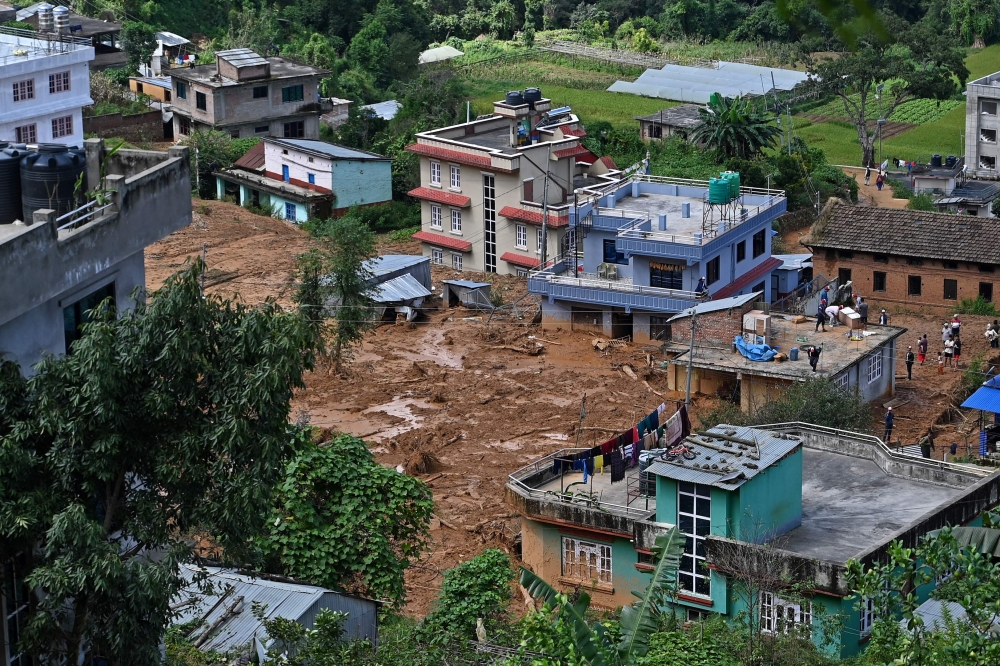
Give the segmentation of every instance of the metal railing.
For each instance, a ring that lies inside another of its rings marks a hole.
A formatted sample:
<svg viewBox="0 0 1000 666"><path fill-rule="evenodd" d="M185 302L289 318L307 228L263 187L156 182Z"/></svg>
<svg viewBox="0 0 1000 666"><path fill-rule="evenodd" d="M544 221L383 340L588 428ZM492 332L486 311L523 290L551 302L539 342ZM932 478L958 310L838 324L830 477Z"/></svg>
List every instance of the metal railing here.
<svg viewBox="0 0 1000 666"><path fill-rule="evenodd" d="M635 519L648 517L652 509L639 509L628 506L597 500L588 500L577 495L555 491L543 490L531 487L524 483L522 479L529 478L551 468L554 460L558 458L568 458L577 453L590 450L588 448L566 448L547 455L509 474L508 483L516 492L530 498L557 502L570 505L583 507L592 506L597 509L626 516Z"/></svg>
<svg viewBox="0 0 1000 666"><path fill-rule="evenodd" d="M101 205L95 200L88 203L59 217L56 218L56 225L58 231L74 229L90 221L98 219L104 211L114 207L112 203Z"/></svg>
<svg viewBox="0 0 1000 666"><path fill-rule="evenodd" d="M53 33L41 33L30 30L0 26L0 45L7 45L15 48L10 55L0 56L0 64L5 65L29 59L73 51L92 46L92 41L88 39ZM14 39L4 39L3 36L11 37Z"/></svg>
<svg viewBox="0 0 1000 666"><path fill-rule="evenodd" d="M601 289L641 295L682 300L699 301L699 293L692 291L670 289L638 285L618 280L581 278L556 275L533 275L529 277L545 280L552 284L594 289Z"/></svg>
<svg viewBox="0 0 1000 666"><path fill-rule="evenodd" d="M604 217L618 217L624 219L630 219L642 221L649 221L651 218L649 213L644 211L624 208L595 207L595 214Z"/></svg>

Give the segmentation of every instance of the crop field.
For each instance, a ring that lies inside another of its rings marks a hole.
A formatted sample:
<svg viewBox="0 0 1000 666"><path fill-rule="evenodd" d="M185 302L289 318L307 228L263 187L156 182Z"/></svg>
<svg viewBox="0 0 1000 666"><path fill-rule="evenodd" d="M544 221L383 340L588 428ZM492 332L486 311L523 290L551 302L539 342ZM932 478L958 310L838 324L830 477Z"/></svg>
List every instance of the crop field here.
<svg viewBox="0 0 1000 666"><path fill-rule="evenodd" d="M918 125L939 120L954 108L965 105L963 101L955 100L916 99L905 103L899 106L888 119L893 122L897 122ZM842 100L838 98L818 107L810 109L808 114L812 116L825 116L838 119L847 120ZM874 120L881 116L877 104L870 104L866 114L869 119Z"/></svg>

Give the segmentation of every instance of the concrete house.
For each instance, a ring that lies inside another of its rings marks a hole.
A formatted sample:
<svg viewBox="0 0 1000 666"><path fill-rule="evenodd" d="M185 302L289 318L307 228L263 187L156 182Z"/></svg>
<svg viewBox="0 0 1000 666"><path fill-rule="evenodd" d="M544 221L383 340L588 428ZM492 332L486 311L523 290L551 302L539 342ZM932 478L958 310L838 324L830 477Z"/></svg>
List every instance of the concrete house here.
<svg viewBox="0 0 1000 666"><path fill-rule="evenodd" d="M884 559L889 544L896 538L909 545L941 526L980 524L982 513L1000 504L1000 473L980 468L933 461L893 452L875 437L796 423L752 428L721 425L683 439L693 457L653 458L628 471L623 482L611 483L607 467L570 491L570 484L582 482L582 472L557 470L554 462L587 449L566 449L551 453L510 474L505 490L507 503L522 516L522 560L558 590L585 589L597 605L608 609L635 601L630 590L641 591L648 582L654 537L675 526L687 537L679 573L680 594L672 609L684 619L696 620L710 613L732 619L744 612L754 614L764 634L784 633L796 624L805 628L821 643L820 616L841 614L845 621L832 637L831 653L845 658L863 651L875 617L869 609L858 610L845 581L846 562L853 558L867 565ZM740 583L741 565L766 560L772 575L755 591ZM786 591L793 581L811 591L801 598ZM931 589L921 588L918 593L924 599ZM878 506L878 512L856 509Z"/></svg>
<svg viewBox="0 0 1000 666"><path fill-rule="evenodd" d="M267 137L234 164L233 168L215 173L219 199L226 195L234 196L240 205L262 207L289 221L302 222L315 218L327 218L341 215L353 206L366 206L390 201L392 197L391 182L391 160L383 156L316 140L271 138Z"/></svg>
<svg viewBox="0 0 1000 666"><path fill-rule="evenodd" d="M90 40L53 33L43 34L0 26L0 141L29 144L56 143L79 146L84 142L82 107L94 104L90 94L89 64L96 55Z"/></svg>
<svg viewBox="0 0 1000 666"><path fill-rule="evenodd" d="M872 303L904 303L910 306L921 305L953 306L963 299L982 297L993 303L1000 265L1000 227L990 218L853 206L832 199L801 243L813 251L815 273L838 278L840 285L852 280L856 292L862 294Z"/></svg>
<svg viewBox="0 0 1000 666"><path fill-rule="evenodd" d="M903 165L898 168L889 167L888 178L903 182L913 193L930 195L938 211L983 217L993 217L992 204L1000 194L1000 184L983 180L974 180L969 177L976 171L968 170L964 157L932 155L930 163Z"/></svg>
<svg viewBox="0 0 1000 666"><path fill-rule="evenodd" d="M578 141L585 134L569 106L555 109L538 89L530 88L523 93L510 92L504 101L495 102L493 113L470 122L418 134L416 143L406 149L420 156L421 186L408 193L421 201L422 229L413 237L421 241L432 263L449 265L455 269L521 275L540 264L544 253L546 259L568 253L576 244L569 230L576 176L586 168L576 162L579 157L592 154ZM547 221L545 249L543 253L543 221Z"/></svg>
<svg viewBox="0 0 1000 666"><path fill-rule="evenodd" d="M709 182L638 174L631 178L579 189L569 229L580 252L529 276L529 291L542 296L542 327L560 327L591 331L617 338L628 336L637 341L669 339L668 318L708 297L716 299L757 292L763 301L771 297L771 272L783 262L771 257L771 221L786 211L787 202L783 191L742 187L739 196L719 206L708 202ZM700 278L706 278L705 293L695 293Z"/></svg>
<svg viewBox="0 0 1000 666"><path fill-rule="evenodd" d="M684 104L663 109L656 113L645 116L635 117L639 124L640 135L642 139L658 141L671 136L677 136L686 137L702 124L700 114L701 106L690 104Z"/></svg>
<svg viewBox="0 0 1000 666"><path fill-rule="evenodd" d="M106 172L105 187L113 192L111 205L103 207L89 205L57 219L54 211L36 211L32 223L0 225L0 279L19 288L0 291L0 355L20 364L25 373L46 354L64 355L79 335L79 326L87 320L87 311L109 296L121 312L132 307L132 290L145 288L144 248L191 223L188 148L176 147L167 152L120 150L109 157L100 139L86 141L87 183L99 183L103 159Z"/></svg>
<svg viewBox="0 0 1000 666"><path fill-rule="evenodd" d="M17 9L15 16L17 21L29 23L40 33L56 32L87 41L94 49L95 55L89 66L92 71L99 71L125 66L128 55L117 46L122 25L115 20L114 11L104 10L97 19L73 12L66 4L41 2Z"/></svg>
<svg viewBox="0 0 1000 666"><path fill-rule="evenodd" d="M319 120L321 108L318 98L318 84L328 71L276 57L264 58L247 48L216 52L216 62L187 68L176 68L169 70L173 82L172 103L175 137L187 136L199 129L213 129L225 132L236 138L267 136L290 138L319 139Z"/></svg>
<svg viewBox="0 0 1000 666"><path fill-rule="evenodd" d="M967 83L966 104L965 158L970 173L978 177L993 179L1000 177L998 170L998 156L1000 152L998 148L998 133L1000 133L1000 71Z"/></svg>

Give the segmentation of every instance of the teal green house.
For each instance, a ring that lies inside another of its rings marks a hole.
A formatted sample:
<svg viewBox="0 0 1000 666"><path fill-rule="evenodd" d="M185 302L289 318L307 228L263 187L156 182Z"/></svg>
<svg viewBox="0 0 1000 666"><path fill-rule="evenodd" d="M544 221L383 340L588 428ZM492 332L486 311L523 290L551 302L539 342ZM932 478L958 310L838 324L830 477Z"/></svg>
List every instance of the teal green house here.
<svg viewBox="0 0 1000 666"><path fill-rule="evenodd" d="M1000 475L981 468L935 461L893 452L875 437L798 423L749 428L721 425L683 440L690 453L668 460L659 456L629 471L624 481L612 484L607 470L582 479L582 472L558 470L553 462L582 450L565 448L510 474L505 499L522 517L522 560L536 573L562 589L581 587L591 593L594 604L611 608L633 602L631 590L641 590L647 583L655 536L675 526L686 536L675 611L692 621L712 612L732 619L748 613L764 635L809 627L816 643L845 658L863 651L874 619L869 609L859 610L845 579L847 561L878 562L895 538L913 546L924 534L947 525L972 525L983 512L998 505Z"/></svg>

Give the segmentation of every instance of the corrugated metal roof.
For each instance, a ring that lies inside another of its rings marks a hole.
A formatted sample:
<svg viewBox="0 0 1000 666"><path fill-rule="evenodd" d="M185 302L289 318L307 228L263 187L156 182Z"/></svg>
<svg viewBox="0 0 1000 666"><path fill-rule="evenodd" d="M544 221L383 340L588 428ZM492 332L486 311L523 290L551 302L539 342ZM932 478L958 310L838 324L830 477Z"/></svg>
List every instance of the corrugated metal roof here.
<svg viewBox="0 0 1000 666"><path fill-rule="evenodd" d="M373 301L380 303L393 303L417 300L428 296L432 293L427 289L410 274L405 274L374 286L371 291Z"/></svg>
<svg viewBox="0 0 1000 666"><path fill-rule="evenodd" d="M216 51L215 55L220 59L238 68L268 64L267 60L252 50L247 48L239 48L221 51Z"/></svg>
<svg viewBox="0 0 1000 666"><path fill-rule="evenodd" d="M782 265L776 268L779 270L798 270L808 265L811 266L812 253L808 254L789 254L779 255L781 254L772 255L773 257L782 261Z"/></svg>
<svg viewBox="0 0 1000 666"><path fill-rule="evenodd" d="M190 43L190 41L174 33L165 31L155 33L155 39L164 45L169 47L178 46Z"/></svg>
<svg viewBox="0 0 1000 666"><path fill-rule="evenodd" d="M390 100L384 102L362 106L359 108L369 109L377 116L386 120L391 120L395 117L402 105L401 103L395 100Z"/></svg>
<svg viewBox="0 0 1000 666"><path fill-rule="evenodd" d="M961 622L966 618L967 614L965 609L960 603L930 598L915 609L914 614L920 617L927 630L938 631L944 630L948 627L945 619L946 611L952 621ZM908 631L907 625L908 621L904 619L898 624L904 632Z"/></svg>
<svg viewBox="0 0 1000 666"><path fill-rule="evenodd" d="M730 490L736 488L774 464L802 445L797 436L763 430L755 428L717 425L706 432L721 437L707 437L703 435L692 435L681 442L695 451L696 456L692 461L680 457L672 463L658 460L646 470L651 473L680 481L708 485Z"/></svg>
<svg viewBox="0 0 1000 666"><path fill-rule="evenodd" d="M790 90L808 77L804 72L721 61L715 69L668 64L661 69L648 69L633 82L617 81L607 90L701 104L707 103L714 92L727 97L734 97L745 94L762 95L772 90L772 85L779 90Z"/></svg>
<svg viewBox="0 0 1000 666"><path fill-rule="evenodd" d="M425 262L429 263L429 257L417 255L381 255L371 259L366 262L365 268L377 277L386 274L402 269L408 268Z"/></svg>
<svg viewBox="0 0 1000 666"><path fill-rule="evenodd" d="M689 317L693 314L702 314L739 307L753 300L761 292L755 292L750 294L736 296L709 301L684 310L668 320L668 323L678 319Z"/></svg>
<svg viewBox="0 0 1000 666"><path fill-rule="evenodd" d="M323 141L303 139L281 139L271 139L272 143L287 144L297 148L322 154L335 159L374 160L388 161L392 158L377 154L353 149Z"/></svg>
<svg viewBox="0 0 1000 666"><path fill-rule="evenodd" d="M1000 382L998 377L994 377L988 380L967 399L960 405L964 408L976 409L993 413L1000 413Z"/></svg>
<svg viewBox="0 0 1000 666"><path fill-rule="evenodd" d="M463 280L443 280L442 283L461 287L465 288L474 289L491 286L490 283L486 283Z"/></svg>

